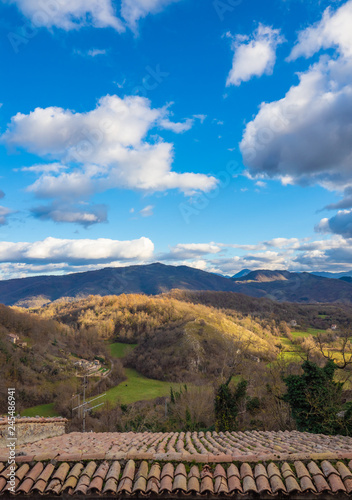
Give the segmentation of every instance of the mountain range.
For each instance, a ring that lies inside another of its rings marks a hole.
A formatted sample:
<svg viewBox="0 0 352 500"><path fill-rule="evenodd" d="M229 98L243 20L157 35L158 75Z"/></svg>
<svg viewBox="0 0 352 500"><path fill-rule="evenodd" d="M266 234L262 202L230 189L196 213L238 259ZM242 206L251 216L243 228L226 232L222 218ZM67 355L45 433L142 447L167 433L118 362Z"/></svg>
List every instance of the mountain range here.
<svg viewBox="0 0 352 500"><path fill-rule="evenodd" d="M307 273L293 273L286 271L270 271L266 270L252 271L237 277L228 278L186 266L172 266L156 263L155 264L104 269L60 276L42 276L0 281L0 302L6 305L15 305L25 307L39 307L45 304L64 298L78 299L92 295L115 295L137 293L152 295L168 292L174 289L209 291L223 291L239 293L255 297L264 297L274 300L301 303L352 303L352 283L341 279L331 279Z"/></svg>

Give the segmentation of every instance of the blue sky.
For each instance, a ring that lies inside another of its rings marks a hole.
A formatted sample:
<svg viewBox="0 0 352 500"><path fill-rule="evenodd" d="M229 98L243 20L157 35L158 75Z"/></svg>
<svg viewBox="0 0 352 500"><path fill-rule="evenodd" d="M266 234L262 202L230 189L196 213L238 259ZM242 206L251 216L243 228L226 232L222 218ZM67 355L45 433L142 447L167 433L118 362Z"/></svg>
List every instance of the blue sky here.
<svg viewBox="0 0 352 500"><path fill-rule="evenodd" d="M49 0L3 0L1 7L1 50L3 77L0 86L0 236L0 279L48 273L64 273L106 267L160 261L170 264L185 264L206 270L231 275L242 268L338 271L352 269L352 34L352 1L250 0Z"/></svg>

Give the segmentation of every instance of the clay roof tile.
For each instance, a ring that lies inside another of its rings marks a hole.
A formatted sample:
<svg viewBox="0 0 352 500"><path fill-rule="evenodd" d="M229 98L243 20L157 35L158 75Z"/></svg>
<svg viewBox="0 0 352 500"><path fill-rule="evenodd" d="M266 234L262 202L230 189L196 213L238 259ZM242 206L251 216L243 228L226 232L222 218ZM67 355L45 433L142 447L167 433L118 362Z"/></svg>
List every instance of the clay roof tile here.
<svg viewBox="0 0 352 500"><path fill-rule="evenodd" d="M65 479L70 469L70 468L69 464L64 462L65 463L62 463L54 473L52 477L52 479L57 479L62 483Z"/></svg>
<svg viewBox="0 0 352 500"><path fill-rule="evenodd" d="M220 475L215 478L215 493L218 494L228 494L229 490L227 482L225 477L221 475Z"/></svg>
<svg viewBox="0 0 352 500"><path fill-rule="evenodd" d="M243 482L243 490L245 493L252 492L258 493L254 478L248 475L244 477Z"/></svg>
<svg viewBox="0 0 352 500"><path fill-rule="evenodd" d="M254 471L254 477L256 478L260 476L264 476L264 477L268 478L268 475L266 469L263 464L256 464Z"/></svg>
<svg viewBox="0 0 352 500"><path fill-rule="evenodd" d="M238 469L236 465L234 464L232 464L228 467L227 472L227 477L229 478L233 476L240 478L240 474Z"/></svg>
<svg viewBox="0 0 352 500"><path fill-rule="evenodd" d="M300 479L300 485L303 492L310 491L316 492L316 489L310 477L306 476L302 476Z"/></svg>
<svg viewBox="0 0 352 500"><path fill-rule="evenodd" d="M343 480L350 478L352 479L352 473L346 466L343 462L340 461L336 463L336 468L338 471L340 475Z"/></svg>
<svg viewBox="0 0 352 500"><path fill-rule="evenodd" d="M239 477L235 475L233 475L229 478L228 479L228 484L229 492L232 493L237 492L241 492L243 491Z"/></svg>
<svg viewBox="0 0 352 500"><path fill-rule="evenodd" d="M70 476L69 476L65 482L62 488L62 492L66 492L72 490L76 487L78 480L74 475Z"/></svg>
<svg viewBox="0 0 352 500"><path fill-rule="evenodd" d="M26 479L30 479L34 481L32 482L36 481L39 476L42 472L44 468L44 467L43 463L39 462L37 462L31 470L26 476Z"/></svg>
<svg viewBox="0 0 352 500"><path fill-rule="evenodd" d="M285 479L285 483L287 492L290 494L294 492L301 492L301 489L297 481L293 476L289 475L287 475Z"/></svg>
<svg viewBox="0 0 352 500"><path fill-rule="evenodd" d="M193 477L198 478L200 478L200 474L198 466L194 465L193 465L190 470L190 471L188 475L189 478Z"/></svg>
<svg viewBox="0 0 352 500"><path fill-rule="evenodd" d="M180 475L180 474L186 477L187 477L187 474L185 466L183 463L179 463L176 468L175 472L175 476Z"/></svg>
<svg viewBox="0 0 352 500"><path fill-rule="evenodd" d="M192 492L199 493L200 491L199 479L195 476L191 476L188 481L188 492Z"/></svg>
<svg viewBox="0 0 352 500"><path fill-rule="evenodd" d="M160 481L155 477L151 477L148 481L147 486L147 493L151 493L158 494L159 492L160 485Z"/></svg>
<svg viewBox="0 0 352 500"><path fill-rule="evenodd" d="M271 488L269 483L268 478L263 475L259 475L256 479L256 484L258 492L261 494L264 492L272 493L271 492Z"/></svg>
<svg viewBox="0 0 352 500"><path fill-rule="evenodd" d="M214 474L214 478L221 477L226 478L226 473L222 465L221 464L217 464L215 468Z"/></svg>
<svg viewBox="0 0 352 500"><path fill-rule="evenodd" d="M98 468L95 472L93 476L93 478L99 477L103 479L105 478L109 469L109 463L106 461L104 461Z"/></svg>
<svg viewBox="0 0 352 500"><path fill-rule="evenodd" d="M71 470L69 474L68 478L73 477L77 479L78 479L81 473L83 468L84 468L83 464L79 463L76 463Z"/></svg>
<svg viewBox="0 0 352 500"><path fill-rule="evenodd" d="M147 479L148 475L148 464L146 461L142 461L140 465L137 473L135 477L136 481L137 480L140 478L142 478Z"/></svg>
<svg viewBox="0 0 352 500"><path fill-rule="evenodd" d="M89 485L90 485L90 478L85 474L79 478L77 485L75 489L75 493L80 493L85 495L87 493Z"/></svg>
<svg viewBox="0 0 352 500"><path fill-rule="evenodd" d="M18 493L21 492L28 494L30 491L32 487L34 482L32 479L28 478L26 478L17 490L16 492Z"/></svg>
<svg viewBox="0 0 352 500"><path fill-rule="evenodd" d="M323 476L324 475L318 475L318 474L313 476L313 481L315 485L318 492L319 493L321 493L323 491L329 491L330 489L330 488L327 482Z"/></svg>
<svg viewBox="0 0 352 500"><path fill-rule="evenodd" d="M243 479L248 476L249 477L253 478L253 473L251 468L249 464L247 463L242 463L241 468L240 466L240 470L241 478Z"/></svg>
<svg viewBox="0 0 352 500"><path fill-rule="evenodd" d="M278 467L275 463L272 462L268 464L267 469L269 478L274 477L272 476L277 476L280 478L281 476L280 471Z"/></svg>
<svg viewBox="0 0 352 500"><path fill-rule="evenodd" d="M300 461L295 461L294 464L296 470L297 476L300 479L305 476L309 478L311 478L309 471L307 469L304 464Z"/></svg>
<svg viewBox="0 0 352 500"><path fill-rule="evenodd" d="M112 478L113 479L118 480L120 475L121 469L120 463L118 461L114 461L111 465L107 474L106 479L107 481Z"/></svg>
<svg viewBox="0 0 352 500"><path fill-rule="evenodd" d="M157 463L152 465L149 471L148 478L149 479L154 478L158 480L160 480L161 470L160 465Z"/></svg>
<svg viewBox="0 0 352 500"><path fill-rule="evenodd" d="M341 492L345 492L347 491L339 475L333 473L329 475L328 480L329 483L332 491L334 493Z"/></svg>
<svg viewBox="0 0 352 500"><path fill-rule="evenodd" d="M181 474L177 474L175 477L173 484L173 491L181 491L186 492L187 490L187 480L185 475Z"/></svg>
<svg viewBox="0 0 352 500"><path fill-rule="evenodd" d="M352 478L346 478L344 481L344 485L348 494L351 494L352 492Z"/></svg>
<svg viewBox="0 0 352 500"><path fill-rule="evenodd" d="M147 485L146 477L145 477L141 475L135 482L133 488L132 492L139 492L146 493Z"/></svg>
<svg viewBox="0 0 352 500"><path fill-rule="evenodd" d="M294 474L290 466L286 461L282 466L281 469L282 475L285 479L290 476L294 477Z"/></svg>
<svg viewBox="0 0 352 500"><path fill-rule="evenodd" d="M15 474L16 478L17 478L21 481L24 477L30 468L29 464L23 464L22 466L18 468Z"/></svg>
<svg viewBox="0 0 352 500"><path fill-rule="evenodd" d="M280 477L276 475L272 475L270 478L270 483L272 491L275 494L279 491L287 492L285 486L282 481Z"/></svg>
<svg viewBox="0 0 352 500"><path fill-rule="evenodd" d="M307 466L308 469L310 473L313 477L319 475L323 476L324 475L320 468L318 466L314 461L311 461Z"/></svg>
<svg viewBox="0 0 352 500"><path fill-rule="evenodd" d="M81 474L81 478L83 476L88 476L86 477L91 478L93 475L97 467L97 465L94 461L90 461L86 466L82 472Z"/></svg>
<svg viewBox="0 0 352 500"><path fill-rule="evenodd" d="M121 480L123 480L126 478L132 480L134 479L136 463L132 460L129 460L124 468Z"/></svg>
<svg viewBox="0 0 352 500"><path fill-rule="evenodd" d="M201 494L208 493L214 493L214 490L212 478L207 475L205 475L202 479L201 481L201 485L200 490Z"/></svg>
<svg viewBox="0 0 352 500"><path fill-rule="evenodd" d="M131 479L128 477L124 477L120 482L118 488L118 493L127 493L131 494L132 493L133 483L132 479Z"/></svg>
<svg viewBox="0 0 352 500"><path fill-rule="evenodd" d="M166 463L162 469L161 474L161 479L162 479L166 476L173 478L174 474L174 467L172 463Z"/></svg>
<svg viewBox="0 0 352 500"><path fill-rule="evenodd" d="M171 492L172 490L172 478L168 475L164 475L161 480L160 483L160 492Z"/></svg>
<svg viewBox="0 0 352 500"><path fill-rule="evenodd" d="M117 491L117 480L113 477L109 477L111 478L107 479L103 492L104 494L106 493L110 493L115 495Z"/></svg>

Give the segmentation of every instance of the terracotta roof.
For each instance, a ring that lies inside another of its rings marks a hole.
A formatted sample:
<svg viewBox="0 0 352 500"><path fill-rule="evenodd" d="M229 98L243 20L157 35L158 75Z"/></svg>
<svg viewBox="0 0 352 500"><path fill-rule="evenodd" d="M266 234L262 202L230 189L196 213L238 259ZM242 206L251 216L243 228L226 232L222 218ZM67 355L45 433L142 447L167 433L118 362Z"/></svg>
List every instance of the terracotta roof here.
<svg viewBox="0 0 352 500"><path fill-rule="evenodd" d="M23 444L17 448L18 461L23 462L34 460L49 460L68 461L91 460L145 460L195 462L200 463L251 462L285 460L291 461L300 460L325 460L352 459L352 437L330 436L296 432L270 432L248 431L246 432L209 432L141 433L72 433L45 439L29 444ZM0 461L7 461L8 449L0 449Z"/></svg>
<svg viewBox="0 0 352 500"><path fill-rule="evenodd" d="M321 494L323 498L326 493L352 497L352 461L339 461L332 463L326 460L319 463L312 461L305 463L301 461L258 464L241 463L204 465L175 464L170 462L162 463L130 460L126 461L89 461L85 463L49 462L18 465L16 472L16 495L69 495L79 494L95 496L101 494L111 497L139 496L143 495L184 496L193 496L204 495L211 496L228 495L242 497L259 493L261 497L289 495L295 498L308 498L310 494L315 496ZM7 474L9 470L0 462L0 495L13 495L7 489Z"/></svg>

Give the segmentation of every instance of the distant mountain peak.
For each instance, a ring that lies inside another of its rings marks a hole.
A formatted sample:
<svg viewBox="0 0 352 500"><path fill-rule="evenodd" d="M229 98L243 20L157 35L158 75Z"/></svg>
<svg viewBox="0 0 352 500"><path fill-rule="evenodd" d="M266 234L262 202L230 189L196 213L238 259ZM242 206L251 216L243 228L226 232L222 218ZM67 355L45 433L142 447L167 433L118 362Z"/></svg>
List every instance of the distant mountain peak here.
<svg viewBox="0 0 352 500"><path fill-rule="evenodd" d="M251 271L248 273L237 278L232 278L236 281L247 282L262 282L283 281L288 280L293 273L286 271L281 271L277 270L277 271L265 270L261 270Z"/></svg>

